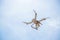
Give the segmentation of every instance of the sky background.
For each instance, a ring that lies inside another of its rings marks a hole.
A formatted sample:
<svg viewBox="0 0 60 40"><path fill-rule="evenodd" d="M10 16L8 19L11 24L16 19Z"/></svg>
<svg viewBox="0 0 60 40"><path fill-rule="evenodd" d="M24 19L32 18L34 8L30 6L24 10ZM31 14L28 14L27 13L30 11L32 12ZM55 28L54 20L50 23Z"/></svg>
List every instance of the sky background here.
<svg viewBox="0 0 60 40"><path fill-rule="evenodd" d="M60 0L0 0L0 40L60 40ZM29 22L30 21L34 18L34 14L33 9L37 12L38 16L37 19L40 20L41 18L50 17L50 18L45 21L42 22L43 25L40 25L42 26L38 29L40 30L36 30L32 28L31 29L31 24L29 25L24 24L23 21Z"/></svg>

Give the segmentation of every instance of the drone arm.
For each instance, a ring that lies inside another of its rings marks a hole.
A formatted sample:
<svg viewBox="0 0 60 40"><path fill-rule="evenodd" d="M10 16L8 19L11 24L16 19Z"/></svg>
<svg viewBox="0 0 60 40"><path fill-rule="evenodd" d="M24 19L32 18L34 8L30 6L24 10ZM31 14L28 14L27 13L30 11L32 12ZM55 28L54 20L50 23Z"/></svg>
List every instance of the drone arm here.
<svg viewBox="0 0 60 40"><path fill-rule="evenodd" d="M45 20L49 17L45 18L41 18L43 19L39 20L40 22Z"/></svg>
<svg viewBox="0 0 60 40"><path fill-rule="evenodd" d="M39 20L40 22L46 20L44 17L43 19Z"/></svg>
<svg viewBox="0 0 60 40"><path fill-rule="evenodd" d="M37 18L37 14L35 12L35 20Z"/></svg>
<svg viewBox="0 0 60 40"><path fill-rule="evenodd" d="M33 22L22 22L26 24L31 24Z"/></svg>
<svg viewBox="0 0 60 40"><path fill-rule="evenodd" d="M35 14L35 20L37 18L37 14L35 10L33 10Z"/></svg>

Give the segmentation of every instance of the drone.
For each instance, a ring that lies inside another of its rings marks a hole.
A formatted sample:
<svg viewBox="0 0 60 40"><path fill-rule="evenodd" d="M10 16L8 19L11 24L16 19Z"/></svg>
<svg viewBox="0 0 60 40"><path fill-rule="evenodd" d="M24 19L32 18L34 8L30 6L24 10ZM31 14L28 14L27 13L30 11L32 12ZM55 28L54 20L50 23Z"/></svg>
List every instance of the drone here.
<svg viewBox="0 0 60 40"><path fill-rule="evenodd" d="M41 20L37 20L37 12L34 10L33 10L35 14L35 16L32 20L31 22L24 22L22 23L29 24L33 23L31 26L32 28L38 30L38 28L41 27L39 26L44 24L40 23L48 18L50 17L42 18ZM35 23L35 27L33 26Z"/></svg>

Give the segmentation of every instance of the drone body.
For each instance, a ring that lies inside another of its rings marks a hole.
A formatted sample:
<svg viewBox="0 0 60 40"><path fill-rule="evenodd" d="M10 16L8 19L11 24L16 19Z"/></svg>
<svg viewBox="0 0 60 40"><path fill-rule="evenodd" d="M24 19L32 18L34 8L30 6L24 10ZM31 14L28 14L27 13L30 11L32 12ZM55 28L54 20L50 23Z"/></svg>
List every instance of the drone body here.
<svg viewBox="0 0 60 40"><path fill-rule="evenodd" d="M39 30L37 29L41 26L39 25L42 25L41 21L48 19L46 18L42 18L41 20L37 20L37 14L35 10L33 10L35 14L35 18L31 20L33 21L29 22L25 22L23 23L28 24L35 23L31 25L31 27L37 30ZM35 24L35 27L32 26Z"/></svg>

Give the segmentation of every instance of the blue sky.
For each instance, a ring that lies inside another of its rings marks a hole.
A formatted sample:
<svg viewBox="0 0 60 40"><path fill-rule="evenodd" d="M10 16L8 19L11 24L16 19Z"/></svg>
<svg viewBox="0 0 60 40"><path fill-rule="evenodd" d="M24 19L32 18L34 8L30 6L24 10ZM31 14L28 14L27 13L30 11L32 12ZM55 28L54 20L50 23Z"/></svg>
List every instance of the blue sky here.
<svg viewBox="0 0 60 40"><path fill-rule="evenodd" d="M0 28L0 40L60 40L60 37L59 39L60 35L60 30L59 32L60 28L60 17L59 19L60 15L60 10L59 12L60 8L60 1L58 0L0 0L0 6L1 4L0 9L1 9L0 12L0 18L1 20L0 25L1 23ZM32 29L31 26L32 25L26 25L22 22L25 21L27 21L28 22L32 20L33 17L34 19L34 14L33 9L36 10L36 11L38 15L37 19L40 20L42 18L47 17L51 17L45 21L42 22L43 26L42 24L40 28L39 29L39 30Z"/></svg>

